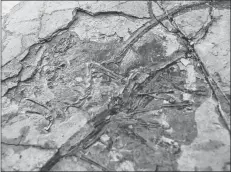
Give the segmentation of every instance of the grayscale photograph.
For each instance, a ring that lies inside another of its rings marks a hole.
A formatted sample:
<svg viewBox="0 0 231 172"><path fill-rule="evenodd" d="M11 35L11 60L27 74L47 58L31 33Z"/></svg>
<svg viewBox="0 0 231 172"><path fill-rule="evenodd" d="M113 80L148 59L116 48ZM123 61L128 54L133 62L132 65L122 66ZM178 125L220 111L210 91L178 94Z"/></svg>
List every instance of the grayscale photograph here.
<svg viewBox="0 0 231 172"><path fill-rule="evenodd" d="M164 0L119 1L10 1L1 1L1 148L1 171L141 171L230 171L230 12L230 0L208 0L180 1Z"/></svg>

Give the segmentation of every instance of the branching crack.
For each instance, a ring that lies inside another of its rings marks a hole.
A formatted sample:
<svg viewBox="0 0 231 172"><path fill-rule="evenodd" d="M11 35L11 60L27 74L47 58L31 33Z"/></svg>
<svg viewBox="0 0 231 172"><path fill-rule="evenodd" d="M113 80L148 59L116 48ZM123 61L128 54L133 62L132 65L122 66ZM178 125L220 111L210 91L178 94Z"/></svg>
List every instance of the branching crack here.
<svg viewBox="0 0 231 172"><path fill-rule="evenodd" d="M177 35L184 43L186 48L187 48L188 52L190 55L190 57L196 61L201 71L210 87L218 103L219 104L220 104L220 100L218 95L221 94L224 98L226 102L230 105L230 102L226 95L225 95L216 82L209 73L203 62L196 52L194 48L194 42L191 42L191 38L189 38L180 30L178 26L175 22L172 15L167 12L160 3L156 1L157 5L166 13L167 17L172 25L176 31L170 33L173 33ZM209 13L210 17L209 21L197 32L197 36L196 40L197 42L205 37L208 31L208 30L214 21L218 20L218 18L214 18L212 14L213 8L211 5L211 1L208 5L210 5ZM222 118L226 124L228 123L227 118Z"/></svg>
<svg viewBox="0 0 231 172"><path fill-rule="evenodd" d="M99 12L93 13L90 11L88 11L84 9L77 7L76 7L73 12L72 11L73 16L72 20L67 24L68 25L62 28L60 28L54 32L50 35L44 38L42 38L40 39L40 43L48 42L52 40L52 39L63 31L68 30L75 22L78 18L78 13L81 12L89 15L95 17L95 16L108 15L116 15L120 16L127 17L134 19L150 19L145 17L142 18L135 16L124 13L125 12L113 11Z"/></svg>
<svg viewBox="0 0 231 172"><path fill-rule="evenodd" d="M175 30L169 32L175 33L179 37L185 41L185 46L192 55L195 60L200 64L202 72L204 75L215 95L217 90L219 90L230 104L230 102L210 75L204 65L200 58L196 53L193 45L190 41L191 38L187 38L183 32L179 29L178 25L174 21L173 17L184 10L203 5L208 2L202 2L191 4L182 5L182 6L176 9L173 9L166 11L160 3L156 2L165 13L159 17L156 17L152 10L152 1L147 2L147 3L151 20L147 22L142 26L134 32L131 35L127 41L120 47L115 55L109 60L102 63L107 64L114 63L118 64L122 61L124 56L128 49L132 47L141 37L151 29L159 24L160 24L168 31L169 31L167 27L161 21L168 19L171 23ZM54 156L39 170L42 171L49 171L62 157L72 155L77 152L78 154L81 150L86 149L91 146L98 141L101 135L105 132L107 125L110 121L110 116L117 114L117 110L122 108L118 102L118 104L111 104L112 108L108 108L108 110L103 113L98 114L88 123L83 127L84 129L75 133L68 141L64 143ZM78 18L78 12L83 12L88 14L92 16L107 15L118 15L130 17L134 19L141 19L141 18L123 13L123 12L112 11L108 12L100 12L94 13L84 10L80 8L76 8L73 13L74 13L72 20L64 27L59 29L54 32L49 36L40 40L39 45L52 40L56 36L62 32L69 29ZM139 83L140 86L145 85L159 73L173 64L183 57L185 57L186 51L177 51L169 60L158 64L159 65L150 65L146 68L149 75L143 82ZM197 32L195 37L199 40L203 39L206 35L210 26L215 20L211 14L211 21L209 21ZM124 79L124 77L118 74L116 74L100 64L92 63L93 66L98 68L103 71L109 76L115 79ZM100 168L105 171L108 171L108 169L90 159L83 155L79 158L85 161ZM25 146L38 148L43 149L47 149L58 150L53 148L46 148L42 146L38 145L15 144L2 142L2 144L8 145L19 146ZM126 129L125 133L126 132L132 135L143 143L148 143L148 141L134 132ZM147 123L140 120L140 125L154 127L158 127L158 124L152 123ZM187 106L192 104L189 102L184 102L181 104L177 104L174 106ZM30 99L26 99L45 108L49 110L49 108ZM174 105L169 104L161 107L173 107ZM130 116L134 115L136 113L140 113L140 111L132 114ZM42 63L42 59L39 62L40 65ZM192 90L182 90L190 92ZM122 99L120 104L123 104ZM138 88L134 94L137 93ZM219 103L218 97L217 99L218 103Z"/></svg>
<svg viewBox="0 0 231 172"><path fill-rule="evenodd" d="M220 17L216 17L216 19L213 15L213 7L210 7L209 10L209 15L208 19L204 25L199 29L191 39L192 39L194 44L196 44L200 42L201 40L205 38L208 32L210 27L211 27L213 23L220 19Z"/></svg>
<svg viewBox="0 0 231 172"><path fill-rule="evenodd" d="M15 79L13 78L18 77L21 72L22 72L23 68L22 66L21 69L15 74L11 76L1 80L1 82L6 82L11 79Z"/></svg>
<svg viewBox="0 0 231 172"><path fill-rule="evenodd" d="M179 37L185 39L183 40L187 39L187 38L183 32L183 30L182 32L176 23L173 17L173 15L169 14L167 10L166 11L162 4L157 1L155 1L156 3L162 10L167 16L168 19L173 27L173 30L169 31L169 29L167 29L167 27L162 24L163 27L168 31L172 33L174 33L178 35Z"/></svg>
<svg viewBox="0 0 231 172"><path fill-rule="evenodd" d="M139 40L140 36L141 37L151 29L156 26L162 21L169 17L169 16L173 16L172 17L177 14L184 10L189 9L196 6L204 5L207 2L198 2L200 3L192 4L187 4L180 7L176 9L170 10L156 19L147 22L142 26L135 31L128 39L115 55L110 59L106 61L105 61L101 64L107 64L114 63L118 64L119 63L123 60L123 56L132 45Z"/></svg>
<svg viewBox="0 0 231 172"><path fill-rule="evenodd" d="M6 92L2 95L2 97L6 96L11 90L13 90L18 87L18 86L20 82L19 80L16 85L10 88L8 88Z"/></svg>

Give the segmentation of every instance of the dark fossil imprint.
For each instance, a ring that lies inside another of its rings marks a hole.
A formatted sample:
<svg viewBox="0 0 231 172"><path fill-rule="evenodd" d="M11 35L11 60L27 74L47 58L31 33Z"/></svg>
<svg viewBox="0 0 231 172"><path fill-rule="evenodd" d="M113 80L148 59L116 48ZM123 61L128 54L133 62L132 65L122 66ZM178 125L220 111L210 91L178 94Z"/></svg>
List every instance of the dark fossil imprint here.
<svg viewBox="0 0 231 172"><path fill-rule="evenodd" d="M60 119L66 120L72 108L76 108L91 114L86 124L57 149L56 153L41 167L39 171L50 171L63 158L75 157L80 161L91 165L103 171L114 171L117 163L106 160L104 164L101 160L110 155L110 151L120 150L125 152L123 158L119 157L117 162L134 161L137 167L143 167L157 171L164 167L170 170L177 170L176 160L181 153L181 144L190 144L195 138L197 134L196 123L194 117L195 109L212 93L218 103L217 108L229 131L230 125L223 111L225 106L230 105L230 101L222 91L209 73L194 49L193 41L197 42L205 37L211 24L218 19L212 16L212 6L216 6L220 2L207 2L203 1L168 10L165 10L161 3L148 1L147 3L150 16L150 20L134 32L130 36L125 42L117 41L110 43L96 43L92 41L80 40L76 34L67 30L78 19L77 14L83 10L77 7L74 18L68 25L32 46L24 59L20 60L20 66L17 73L2 80L7 88L3 95L27 107L24 113L33 115L43 115L48 122L47 126L43 127L47 133L52 131L53 124ZM193 37L186 37L174 20L174 16L191 9L207 8L210 7L210 13L211 21L197 32ZM166 57L157 40L142 46L135 50L134 46L137 41L154 27L160 24L166 31L175 35L182 42L182 48ZM181 58L187 58L197 64L196 69L203 79L197 80L196 89L185 88L186 76L177 66ZM147 59L153 56L149 62L133 64L129 60L129 66L124 73L120 70L126 54L130 49L139 57ZM43 90L48 90L55 96L47 101L40 101L35 99ZM152 3L156 3L163 11L163 15L156 17L152 10ZM153 54L148 54L145 50L156 46L160 47L157 51L162 53L160 58L155 56L156 49ZM105 107L95 113L90 113L90 109L99 105ZM163 20L168 20L173 29L169 30L164 24ZM97 153L97 144L107 148ZM190 100L184 100L185 92L193 98ZM108 135L108 139L102 140L104 135ZM176 131L169 134L171 127ZM92 13L88 15L94 16L101 15Z"/></svg>

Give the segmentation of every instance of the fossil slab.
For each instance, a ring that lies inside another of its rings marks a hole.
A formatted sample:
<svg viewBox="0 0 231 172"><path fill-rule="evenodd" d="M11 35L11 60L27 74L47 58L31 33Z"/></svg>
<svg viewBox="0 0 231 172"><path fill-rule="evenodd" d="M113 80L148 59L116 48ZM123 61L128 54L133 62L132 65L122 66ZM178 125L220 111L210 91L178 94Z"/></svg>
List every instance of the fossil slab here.
<svg viewBox="0 0 231 172"><path fill-rule="evenodd" d="M230 3L221 1L177 1L173 2L155 1L115 1L37 1L35 2L21 2L2 18L2 66L1 70L2 106L1 127L2 161L2 170L7 171L146 171L184 171L202 170L230 171L230 166L230 87L230 46L228 46L230 17Z"/></svg>

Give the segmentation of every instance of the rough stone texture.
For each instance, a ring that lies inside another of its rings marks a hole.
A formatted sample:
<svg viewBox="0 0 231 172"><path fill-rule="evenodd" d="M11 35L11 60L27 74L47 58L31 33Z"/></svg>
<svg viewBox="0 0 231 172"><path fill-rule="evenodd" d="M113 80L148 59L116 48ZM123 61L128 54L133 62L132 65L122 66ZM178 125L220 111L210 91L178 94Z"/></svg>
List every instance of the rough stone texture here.
<svg viewBox="0 0 231 172"><path fill-rule="evenodd" d="M147 10L147 5L145 1L135 1L137 2L131 1L105 1L107 2L99 1L89 1L81 2L80 0L79 4L81 8L92 12L94 13L101 12L115 11L120 12L133 16L140 18L148 18L150 17Z"/></svg>
<svg viewBox="0 0 231 172"><path fill-rule="evenodd" d="M18 146L7 146L3 145L2 148L2 169L3 169L7 171L27 171L29 168L31 172L32 171L38 171L42 166L55 152L56 151L44 150L39 150L36 148L26 148Z"/></svg>
<svg viewBox="0 0 231 172"><path fill-rule="evenodd" d="M42 21L41 22L42 24L39 35L39 38L43 38L52 33L58 28L61 28L62 26L66 26L68 23L72 18L72 9L68 10L60 11L56 11L48 15L44 14L42 17Z"/></svg>
<svg viewBox="0 0 231 172"><path fill-rule="evenodd" d="M22 48L21 41L21 36L8 36L3 43L2 56L3 57L2 60L2 65L4 65L11 60L21 52L21 46Z"/></svg>
<svg viewBox="0 0 231 172"><path fill-rule="evenodd" d="M2 102L1 132L2 158L2 170L7 171L187 171L230 171L230 47L228 43L230 39L230 3L223 1L206 2L200 1L86 1L38 1L34 2L22 2L17 5L8 13L2 17L2 66L1 70Z"/></svg>
<svg viewBox="0 0 231 172"><path fill-rule="evenodd" d="M66 158L61 160L60 161L60 162L53 167L51 171L89 171L94 169L90 168L89 168L88 164L85 164L77 160L77 158Z"/></svg>
<svg viewBox="0 0 231 172"><path fill-rule="evenodd" d="M207 36L197 44L196 43L195 48L197 52L201 57L204 63L207 67L209 71L214 77L214 78L218 83L224 92L230 95L230 43L229 45L230 37L230 21L227 20L230 18L230 10L215 10L214 13L214 17L219 17L219 20L213 23L207 34Z"/></svg>
<svg viewBox="0 0 231 172"><path fill-rule="evenodd" d="M205 24L209 17L209 9L207 8L208 9L197 10L193 11L188 14L184 14L176 17L175 20L176 23L179 27L185 34L187 37L191 37L194 34Z"/></svg>
<svg viewBox="0 0 231 172"><path fill-rule="evenodd" d="M107 42L116 38L124 39L124 40L128 39L130 35L128 31L133 32L145 23L148 20L142 19L131 19L122 16L108 15L96 17L93 17L87 14L81 14L83 15L79 15L78 21L72 26L70 30L75 32L79 35L80 39L87 39L92 41L103 42Z"/></svg>
<svg viewBox="0 0 231 172"><path fill-rule="evenodd" d="M38 32L38 27L39 29L40 22L35 20L36 21L24 21L19 24L20 23L14 23L14 26L13 24L9 25L6 26L6 30L10 32L16 32L18 34L23 34L25 35Z"/></svg>
<svg viewBox="0 0 231 172"><path fill-rule="evenodd" d="M216 104L212 99L208 99L198 108L195 114L195 119L197 123L198 135L191 145L187 146L181 146L183 152L181 156L178 161L179 165L179 169L183 171L193 171L196 169L201 171L208 170L209 168L215 171L223 171L224 166L224 162L229 162L230 154L230 139L229 132L224 129L219 123L218 117L215 111Z"/></svg>
<svg viewBox="0 0 231 172"><path fill-rule="evenodd" d="M59 11L71 10L72 8L72 10L77 7L79 7L79 3L77 0L76 2L66 1L67 2L59 1L54 2L52 1L47 1L49 2L44 2L45 4L44 13L51 15L53 13Z"/></svg>

